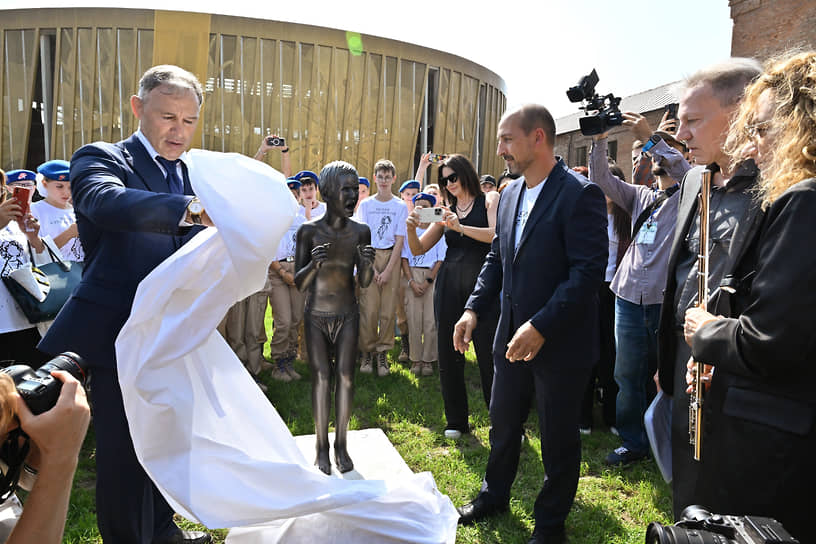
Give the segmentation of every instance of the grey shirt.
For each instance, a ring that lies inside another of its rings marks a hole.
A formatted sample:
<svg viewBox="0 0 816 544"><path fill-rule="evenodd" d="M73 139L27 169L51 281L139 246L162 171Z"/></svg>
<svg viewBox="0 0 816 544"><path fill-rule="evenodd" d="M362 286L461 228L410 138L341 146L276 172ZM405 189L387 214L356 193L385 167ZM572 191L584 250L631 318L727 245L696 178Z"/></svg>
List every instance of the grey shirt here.
<svg viewBox="0 0 816 544"><path fill-rule="evenodd" d="M753 185L757 174L757 168L752 163L738 168L725 187L716 187L712 183L709 208L709 275L707 283L710 293L719 286L728 260L731 242L736 226L745 219L751 203L752 195L750 189ZM699 248L700 220L699 213L695 213L688 232L683 239L675 270L675 280L678 287L675 296L675 319L678 324L684 323L686 310L696 305L698 289L697 262Z"/></svg>
<svg viewBox="0 0 816 544"><path fill-rule="evenodd" d="M615 295L631 303L647 305L663 303L663 290L666 284L668 262L676 223L679 195L679 190L663 202L643 225L638 233L634 233L632 241L623 257L610 286ZM633 227L643 210L649 206L663 191L624 182L612 174L609 169L607 155L607 140L603 138L595 142L590 154L589 167L589 179L600 187L608 198L630 213Z"/></svg>

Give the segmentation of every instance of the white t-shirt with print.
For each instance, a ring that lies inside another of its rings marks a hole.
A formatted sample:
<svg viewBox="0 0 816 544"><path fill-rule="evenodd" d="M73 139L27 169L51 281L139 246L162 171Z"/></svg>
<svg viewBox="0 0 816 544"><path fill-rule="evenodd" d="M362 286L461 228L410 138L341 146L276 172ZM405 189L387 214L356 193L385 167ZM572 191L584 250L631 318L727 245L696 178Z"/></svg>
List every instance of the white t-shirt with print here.
<svg viewBox="0 0 816 544"><path fill-rule="evenodd" d="M33 216L37 218L40 224L40 236L49 236L53 239L64 232L76 221L73 206L65 209L58 208L50 204L45 199L31 204L31 212ZM84 261L84 251L78 237L73 237L60 248L60 252L63 259L67 260L80 262Z"/></svg>
<svg viewBox="0 0 816 544"><path fill-rule="evenodd" d="M371 245L376 249L388 249L394 246L396 236L405 237L406 232L407 207L402 200L394 196L386 202L379 201L375 195L364 200L360 205L355 218L359 221L369 226L371 233Z"/></svg>
<svg viewBox="0 0 816 544"><path fill-rule="evenodd" d="M541 183L537 184L534 188L530 189L526 186L526 182L522 186L522 191L520 196L521 200L515 222L515 242L514 247L517 249L521 240L523 232L530 214L543 187L546 182L546 177Z"/></svg>
<svg viewBox="0 0 816 544"><path fill-rule="evenodd" d="M275 256L276 261L286 260L295 256L296 246L296 239L298 228L307 220L301 211L295 216L295 217L290 227L283 236L279 244L277 252Z"/></svg>
<svg viewBox="0 0 816 544"><path fill-rule="evenodd" d="M436 244L424 254L420 255L413 255L407 242L403 246L401 257L407 259L409 267L421 267L432 268L437 261L444 261L447 248L444 236L442 236ZM416 228L417 237L421 237L426 229Z"/></svg>

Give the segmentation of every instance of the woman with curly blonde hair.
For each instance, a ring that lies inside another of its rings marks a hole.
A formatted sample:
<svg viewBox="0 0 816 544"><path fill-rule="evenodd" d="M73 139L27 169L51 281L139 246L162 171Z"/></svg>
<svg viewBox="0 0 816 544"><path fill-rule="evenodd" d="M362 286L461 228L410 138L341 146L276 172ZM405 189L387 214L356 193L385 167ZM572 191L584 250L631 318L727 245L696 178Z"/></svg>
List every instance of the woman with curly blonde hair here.
<svg viewBox="0 0 816 544"><path fill-rule="evenodd" d="M743 105L732 125L726 146L734 162L742 160L746 152L755 154L762 172L760 185L763 208L767 208L789 188L805 179L816 177L816 52L807 52L787 55L769 63L768 68L758 80L746 90Z"/></svg>
<svg viewBox="0 0 816 544"><path fill-rule="evenodd" d="M755 233L745 233L751 241L743 255L736 256L722 304L716 309L728 317L716 316L696 307L686 313L685 334L695 360L713 365L703 411L704 433L700 477L717 483L694 501L714 511L775 517L801 542L814 542L811 529L812 503L801 498L810 496L816 484L813 462L816 452L816 249L816 52L790 54L768 63L765 73L748 88L738 114L729 130L728 149L736 162L747 155L755 156L762 173L758 197L765 211L765 219Z"/></svg>

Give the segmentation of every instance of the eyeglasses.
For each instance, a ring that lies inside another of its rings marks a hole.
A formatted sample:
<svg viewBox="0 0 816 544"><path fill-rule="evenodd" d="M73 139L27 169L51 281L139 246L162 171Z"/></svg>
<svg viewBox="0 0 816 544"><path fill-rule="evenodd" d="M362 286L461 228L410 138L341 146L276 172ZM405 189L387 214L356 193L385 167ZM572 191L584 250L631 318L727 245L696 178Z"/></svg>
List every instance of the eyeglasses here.
<svg viewBox="0 0 816 544"><path fill-rule="evenodd" d="M445 185L449 183L454 183L458 181L458 174L454 172L455 173L453 173L446 177L440 177L439 180L440 184Z"/></svg>
<svg viewBox="0 0 816 544"><path fill-rule="evenodd" d="M753 139L758 138L756 137L764 138L771 126L771 120L767 120L759 122L750 124L745 127L745 130L749 137Z"/></svg>

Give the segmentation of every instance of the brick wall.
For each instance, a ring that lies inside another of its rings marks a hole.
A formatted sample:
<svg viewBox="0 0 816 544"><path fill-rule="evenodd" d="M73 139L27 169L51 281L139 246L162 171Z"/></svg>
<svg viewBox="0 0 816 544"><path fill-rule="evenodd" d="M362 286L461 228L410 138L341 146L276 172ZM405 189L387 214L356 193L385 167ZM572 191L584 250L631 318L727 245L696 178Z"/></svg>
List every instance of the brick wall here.
<svg viewBox="0 0 816 544"><path fill-rule="evenodd" d="M816 49L816 0L729 0L733 25L731 56L754 57L762 60L793 47L801 47L807 49Z"/></svg>

